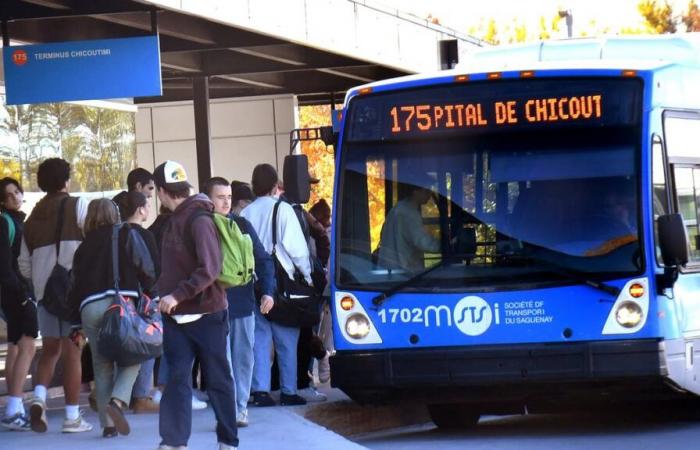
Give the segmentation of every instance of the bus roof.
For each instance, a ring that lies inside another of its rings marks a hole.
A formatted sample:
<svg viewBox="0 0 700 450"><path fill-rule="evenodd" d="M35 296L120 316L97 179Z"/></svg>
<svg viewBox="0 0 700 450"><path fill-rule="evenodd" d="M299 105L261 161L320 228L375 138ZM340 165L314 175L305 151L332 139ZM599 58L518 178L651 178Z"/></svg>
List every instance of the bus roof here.
<svg viewBox="0 0 700 450"><path fill-rule="evenodd" d="M654 70L674 64L700 68L700 32L670 35L612 37L606 38L589 38L542 41L537 43L495 47L480 49L470 54L466 61L459 64L456 69L384 80L358 87L348 92L348 98L361 89L369 87L387 86L398 82L402 83L460 75L506 71L539 70L596 69L607 70Z"/></svg>

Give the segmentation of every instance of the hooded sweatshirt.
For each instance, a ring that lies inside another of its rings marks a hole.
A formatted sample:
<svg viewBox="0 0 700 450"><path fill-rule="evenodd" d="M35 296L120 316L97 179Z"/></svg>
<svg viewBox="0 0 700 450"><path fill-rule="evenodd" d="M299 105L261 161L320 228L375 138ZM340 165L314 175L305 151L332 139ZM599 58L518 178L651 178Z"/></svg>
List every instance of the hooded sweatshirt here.
<svg viewBox="0 0 700 450"><path fill-rule="evenodd" d="M65 206L62 229L60 239L60 248L59 263L67 269L71 269L75 252L83 239L82 231L87 213L88 201L81 197L71 197L65 192L48 193L37 204L24 225L22 243L18 263L19 268L24 278L31 279L36 298L40 301L43 297L46 283L56 263L56 232L60 206L62 199L68 197Z"/></svg>
<svg viewBox="0 0 700 450"><path fill-rule="evenodd" d="M172 314L176 315L215 313L227 308L226 292L216 281L222 269L222 257L218 233L211 217L207 215L197 217L191 224L191 229L187 229L188 218L201 209L213 214L214 206L205 194L197 194L186 199L177 207L171 216L162 237L161 262L161 273L157 283L157 289L161 296L170 294L179 302ZM191 251L188 241L194 243L194 252ZM192 233L189 238L184 235L188 232Z"/></svg>

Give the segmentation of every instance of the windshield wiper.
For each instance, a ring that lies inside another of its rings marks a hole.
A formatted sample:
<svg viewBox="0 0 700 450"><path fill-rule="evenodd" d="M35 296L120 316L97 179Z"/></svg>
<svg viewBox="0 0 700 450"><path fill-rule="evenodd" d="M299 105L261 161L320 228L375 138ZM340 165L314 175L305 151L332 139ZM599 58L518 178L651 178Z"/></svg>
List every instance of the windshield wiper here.
<svg viewBox="0 0 700 450"><path fill-rule="evenodd" d="M375 306L379 306L390 297L396 293L410 286L435 270L445 265L448 259L444 258L441 261L430 267L414 275L408 279L384 291L372 298L372 302Z"/></svg>
<svg viewBox="0 0 700 450"><path fill-rule="evenodd" d="M606 283L588 278L588 274L584 273L556 263L543 258L531 255L517 255L524 258L549 266L553 272L564 276L572 280L585 284L601 291L617 297L621 292L620 288L611 285Z"/></svg>

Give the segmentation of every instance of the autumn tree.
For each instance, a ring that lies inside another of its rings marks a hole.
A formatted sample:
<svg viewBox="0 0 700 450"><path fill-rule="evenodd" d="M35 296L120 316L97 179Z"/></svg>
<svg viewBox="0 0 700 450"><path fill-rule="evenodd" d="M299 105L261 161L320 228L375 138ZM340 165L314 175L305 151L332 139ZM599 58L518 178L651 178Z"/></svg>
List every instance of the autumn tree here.
<svg viewBox="0 0 700 450"><path fill-rule="evenodd" d="M700 31L700 9L694 0L691 0L689 3L687 13L681 18L685 26L687 31Z"/></svg>
<svg viewBox="0 0 700 450"><path fill-rule="evenodd" d="M667 0L662 1L658 0L641 0L638 5L638 9L645 21L649 31L660 34L675 33L679 31L688 31L686 32L700 31L700 11L695 0L690 0L686 10L680 13L676 12Z"/></svg>
<svg viewBox="0 0 700 450"><path fill-rule="evenodd" d="M323 197L332 206L335 167L334 150L332 146L327 146L320 140L314 141L301 142L301 149L302 153L306 154L309 160L309 168L311 173L321 181L317 184L312 186L311 198L308 205L310 207ZM299 108L299 122L301 128L313 128L331 125L331 109L330 105L317 105L315 106L303 106Z"/></svg>

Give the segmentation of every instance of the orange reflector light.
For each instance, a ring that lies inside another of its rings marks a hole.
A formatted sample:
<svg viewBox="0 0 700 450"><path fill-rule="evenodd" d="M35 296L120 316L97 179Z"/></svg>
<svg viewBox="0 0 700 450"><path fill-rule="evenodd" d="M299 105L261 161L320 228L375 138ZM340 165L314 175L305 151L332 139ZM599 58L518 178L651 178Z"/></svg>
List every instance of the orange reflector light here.
<svg viewBox="0 0 700 450"><path fill-rule="evenodd" d="M360 89L359 94L362 95L367 94L372 92L372 88L370 87L367 87Z"/></svg>
<svg viewBox="0 0 700 450"><path fill-rule="evenodd" d="M525 78L530 78L535 76L533 75L535 75L533 71L523 71L521 72L520 73L520 77Z"/></svg>
<svg viewBox="0 0 700 450"><path fill-rule="evenodd" d="M637 71L633 70L624 70L623 69L622 76L629 77L633 77L637 76Z"/></svg>
<svg viewBox="0 0 700 450"><path fill-rule="evenodd" d="M341 299L340 305L343 310L347 311L351 310L354 306L354 302L353 298L346 296Z"/></svg>
<svg viewBox="0 0 700 450"><path fill-rule="evenodd" d="M343 115L342 109L341 111L336 111L336 116L338 121L342 121Z"/></svg>
<svg viewBox="0 0 700 450"><path fill-rule="evenodd" d="M488 79L500 79L501 77L501 73L499 72L492 72L494 73L490 73L487 75Z"/></svg>
<svg viewBox="0 0 700 450"><path fill-rule="evenodd" d="M643 296L644 294L644 288L641 284L637 283L630 285L629 292L630 296L634 298L639 298Z"/></svg>
<svg viewBox="0 0 700 450"><path fill-rule="evenodd" d="M467 75L459 75L455 77L455 81L458 82L465 82L469 80L469 76Z"/></svg>

